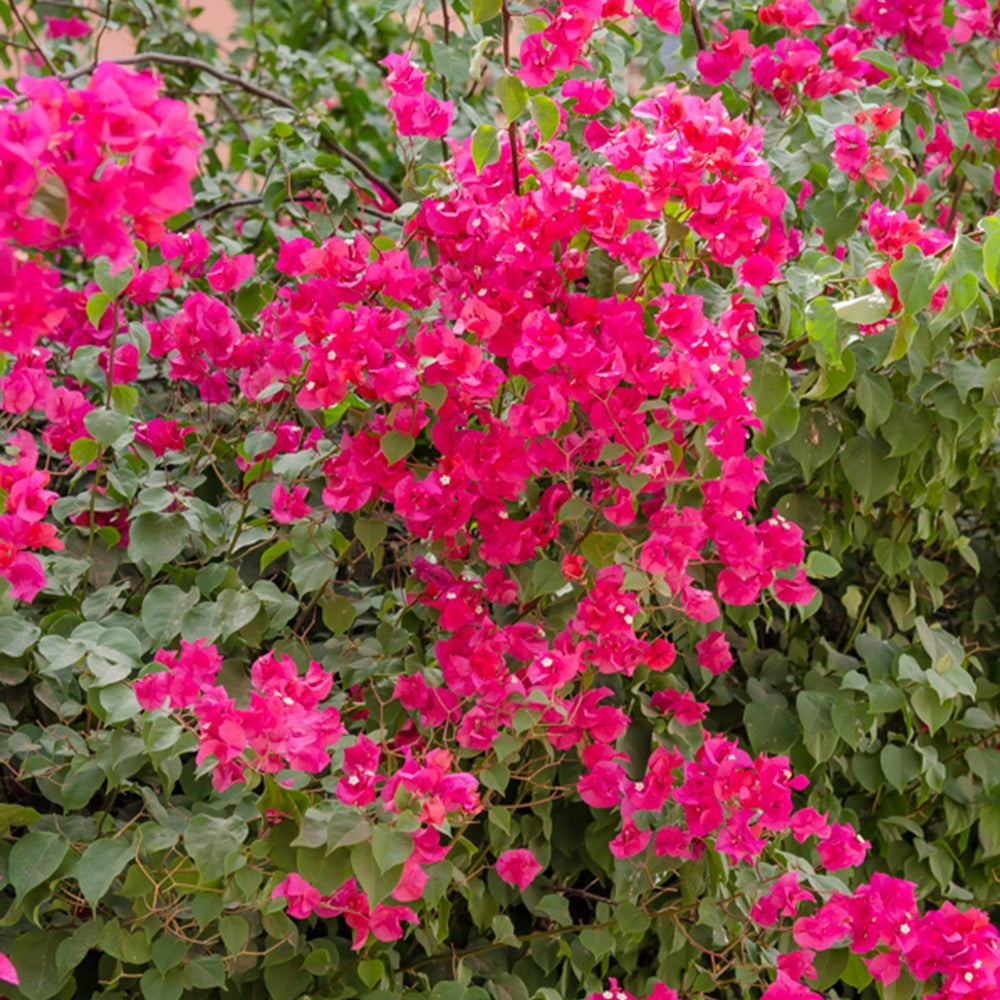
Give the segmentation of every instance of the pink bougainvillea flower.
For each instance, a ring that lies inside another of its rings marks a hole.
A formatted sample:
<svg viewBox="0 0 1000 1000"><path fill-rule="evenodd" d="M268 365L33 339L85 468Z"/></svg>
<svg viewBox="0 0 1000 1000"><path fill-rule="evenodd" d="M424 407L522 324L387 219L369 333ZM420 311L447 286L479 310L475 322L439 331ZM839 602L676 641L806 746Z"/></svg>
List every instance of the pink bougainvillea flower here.
<svg viewBox="0 0 1000 1000"><path fill-rule="evenodd" d="M307 517L312 513L312 509L305 501L309 488L305 486L295 486L289 491L281 482L274 486L271 494L272 510L272 516L275 521L284 524L289 524Z"/></svg>
<svg viewBox="0 0 1000 1000"><path fill-rule="evenodd" d="M574 113L582 115L592 115L600 113L610 104L614 96L614 92L604 81L596 80L569 79L564 82L561 89L562 96L576 101L573 108Z"/></svg>
<svg viewBox="0 0 1000 1000"><path fill-rule="evenodd" d="M505 851L498 858L495 866L498 875L503 881L516 886L523 892L543 868L529 849L518 848Z"/></svg>
<svg viewBox="0 0 1000 1000"><path fill-rule="evenodd" d="M824 866L831 871L856 866L862 863L871 844L847 824L834 823L828 832L821 839L817 845L817 851Z"/></svg>
<svg viewBox="0 0 1000 1000"><path fill-rule="evenodd" d="M446 134L454 119L455 111L452 101L439 101L424 90L427 77L412 61L408 53L398 54L394 53L385 57L380 63L389 69L386 85L392 94L387 106L395 118L399 135L432 138L440 138Z"/></svg>
<svg viewBox="0 0 1000 1000"><path fill-rule="evenodd" d="M210 287L219 292L229 292L244 282L253 274L255 263L255 256L250 253L231 256L223 254L208 272L206 278Z"/></svg>
<svg viewBox="0 0 1000 1000"><path fill-rule="evenodd" d="M66 37L73 38L86 36L91 30L90 26L80 18L76 16L69 18L48 17L45 22L45 33L48 38L55 39Z"/></svg>
<svg viewBox="0 0 1000 1000"><path fill-rule="evenodd" d="M847 174L853 180L858 180L861 176L869 157L869 149L867 135L865 130L854 124L840 125L834 129L835 148L833 155L834 162L839 169Z"/></svg>
<svg viewBox="0 0 1000 1000"><path fill-rule="evenodd" d="M716 630L711 632L702 640L695 645L699 664L713 674L721 674L730 668L734 662L732 654L724 633Z"/></svg>
<svg viewBox="0 0 1000 1000"><path fill-rule="evenodd" d="M19 978L16 970L8 956L4 954L0 953L0 981L8 983L15 986L19 985Z"/></svg>

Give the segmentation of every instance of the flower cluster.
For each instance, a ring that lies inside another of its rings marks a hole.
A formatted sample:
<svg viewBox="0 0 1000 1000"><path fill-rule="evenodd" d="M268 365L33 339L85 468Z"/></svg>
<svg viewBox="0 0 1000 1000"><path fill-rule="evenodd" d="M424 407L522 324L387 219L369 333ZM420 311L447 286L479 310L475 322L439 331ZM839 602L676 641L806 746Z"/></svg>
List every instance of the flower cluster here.
<svg viewBox="0 0 1000 1000"><path fill-rule="evenodd" d="M351 878L330 895L322 896L316 888L296 874L291 873L273 889L272 899L283 898L287 900L287 911L290 916L302 919L314 914L322 918L342 917L354 934L352 948L357 951L366 944L370 935L381 941L395 941L403 936L403 923L419 924L419 920L411 908L380 903L372 907L366 895L359 887L355 879Z"/></svg>
<svg viewBox="0 0 1000 1000"><path fill-rule="evenodd" d="M57 497L56 493L45 488L49 482L49 474L38 468L38 450L34 438L25 431L15 431L6 444L17 452L16 462L0 465L0 576L10 584L10 596L20 601L31 601L45 583L43 568L34 552L40 549L61 550L64 544L56 537L55 525L43 521Z"/></svg>
<svg viewBox="0 0 1000 1000"><path fill-rule="evenodd" d="M109 62L97 66L84 89L74 89L51 77L21 79L20 92L28 102L24 107L12 97L0 102L0 142L5 150L0 176L0 239L46 250L75 243L89 258L104 254L119 263L134 257L134 237L156 245L164 235L164 221L189 205L201 138L184 102L161 97L159 84L151 74L136 74Z"/></svg>
<svg viewBox="0 0 1000 1000"><path fill-rule="evenodd" d="M454 104L450 101L439 101L425 90L426 75L411 62L408 54L391 54L380 62L389 69L386 84L392 95L387 105L395 118L399 135L439 138L447 133L454 118Z"/></svg>
<svg viewBox="0 0 1000 1000"><path fill-rule="evenodd" d="M248 707L241 709L216 680L223 661L215 646L200 639L194 643L182 642L179 654L161 649L154 659L167 670L147 674L135 683L136 696L142 709L153 710L166 704L174 711L189 710L198 722L199 744L197 764L213 757L212 785L221 791L244 778L248 767L262 773L276 773L288 769L318 774L330 764L328 749L337 743L345 731L336 708L318 708L331 690L334 678L313 660L304 677L299 677L294 661L286 655L269 653L257 659L251 667L252 690Z"/></svg>

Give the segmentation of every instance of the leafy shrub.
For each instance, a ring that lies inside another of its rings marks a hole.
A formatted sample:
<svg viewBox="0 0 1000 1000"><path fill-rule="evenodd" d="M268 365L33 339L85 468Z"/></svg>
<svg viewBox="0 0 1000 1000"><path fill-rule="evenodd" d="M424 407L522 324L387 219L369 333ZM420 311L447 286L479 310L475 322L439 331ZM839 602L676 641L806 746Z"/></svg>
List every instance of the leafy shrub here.
<svg viewBox="0 0 1000 1000"><path fill-rule="evenodd" d="M424 7L276 1L245 5L236 37L223 49L172 3L5 8L11 91L0 103L0 341L7 458L0 466L0 682L4 683L0 975L14 997L304 996L502 1000L700 996L993 998L1000 988L996 908L1000 825L996 650L996 294L1000 280L996 13L979 1L813 7L803 0L754 5L565 2L539 10L489 0ZM101 62L101 40L111 25L133 34L138 54Z"/></svg>

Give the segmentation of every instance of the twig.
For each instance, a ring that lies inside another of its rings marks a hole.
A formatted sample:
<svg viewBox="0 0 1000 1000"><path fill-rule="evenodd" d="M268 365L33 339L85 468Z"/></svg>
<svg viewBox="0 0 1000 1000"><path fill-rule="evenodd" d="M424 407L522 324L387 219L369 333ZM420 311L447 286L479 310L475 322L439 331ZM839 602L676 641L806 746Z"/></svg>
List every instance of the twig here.
<svg viewBox="0 0 1000 1000"><path fill-rule="evenodd" d="M691 22L697 45L700 50L704 51L708 49L708 45L701 22L697 4L697 0L689 0L689 6L691 13Z"/></svg>
<svg viewBox="0 0 1000 1000"><path fill-rule="evenodd" d="M258 206L263 202L263 196L251 196L241 199L235 199L219 203L193 216L184 223L180 230L183 231L203 220L233 209ZM363 206L361 210L362 214L370 214L383 221L392 222L394 218L389 214L370 206ZM299 203L317 202L322 200L322 196L313 194L297 194L288 199Z"/></svg>
<svg viewBox="0 0 1000 1000"><path fill-rule="evenodd" d="M202 60L190 57L157 52L148 52L109 60L120 65L135 65L145 63L179 66L198 70L293 112L299 111L294 102L280 94L262 87L237 75L222 70ZM350 163L364 176L399 205L403 202L400 194L368 166L363 159L343 147L329 134L328 127L321 122L319 128L322 143L326 149ZM61 75L60 79L67 82L92 72L95 67L90 66Z"/></svg>
<svg viewBox="0 0 1000 1000"><path fill-rule="evenodd" d="M103 21L95 37L93 45L93 55L94 64L98 63L101 43L110 23L111 17L112 0L107 0L105 11L103 15Z"/></svg>
<svg viewBox="0 0 1000 1000"><path fill-rule="evenodd" d="M14 16L17 20L36 53L41 59L52 75L57 75L57 69L43 49L28 23L25 21L16 5L15 0L10 0L9 5Z"/></svg>
<svg viewBox="0 0 1000 1000"><path fill-rule="evenodd" d="M335 140L330 133L329 127L325 122L321 122L319 127L322 143L326 149L350 163L374 185L388 196L398 206L402 204L402 196L391 184L382 178L376 173L356 154L346 149Z"/></svg>
<svg viewBox="0 0 1000 1000"><path fill-rule="evenodd" d="M269 90L239 76L225 71L197 58L157 52L145 52L130 56L118 57L107 61L122 65L135 65L146 63L169 65L198 70L293 112L298 110L295 104L289 99L278 93ZM78 77L92 73L95 67L92 65L61 75L59 79L68 82Z"/></svg>
<svg viewBox="0 0 1000 1000"><path fill-rule="evenodd" d="M510 74L510 54L511 14L506 0L501 0L503 66L506 74ZM520 186L518 152L517 145L517 131L515 123L511 121L508 126L508 139L511 156L512 180L515 195L521 195Z"/></svg>
<svg viewBox="0 0 1000 1000"><path fill-rule="evenodd" d="M217 91L217 99L227 113L234 124L239 131L242 139L249 145L251 138L242 121L236 108L223 91Z"/></svg>

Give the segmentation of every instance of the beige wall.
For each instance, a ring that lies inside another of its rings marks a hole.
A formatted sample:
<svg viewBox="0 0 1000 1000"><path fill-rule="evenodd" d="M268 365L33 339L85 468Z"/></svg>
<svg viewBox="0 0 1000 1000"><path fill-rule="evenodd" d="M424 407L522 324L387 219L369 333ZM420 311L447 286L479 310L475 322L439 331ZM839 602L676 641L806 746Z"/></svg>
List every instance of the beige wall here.
<svg viewBox="0 0 1000 1000"><path fill-rule="evenodd" d="M228 0L204 0L199 4L188 3L187 7L199 6L203 9L199 15L191 18L191 22L197 29L211 34L221 41L228 38L237 21L237 14ZM100 55L105 58L114 58L132 54L134 50L133 39L126 29L105 32L101 39Z"/></svg>

